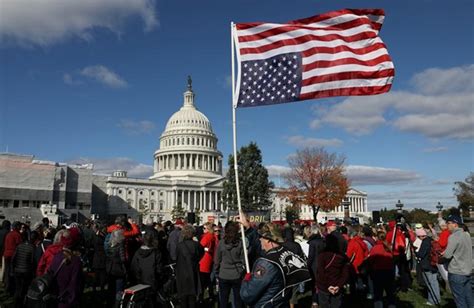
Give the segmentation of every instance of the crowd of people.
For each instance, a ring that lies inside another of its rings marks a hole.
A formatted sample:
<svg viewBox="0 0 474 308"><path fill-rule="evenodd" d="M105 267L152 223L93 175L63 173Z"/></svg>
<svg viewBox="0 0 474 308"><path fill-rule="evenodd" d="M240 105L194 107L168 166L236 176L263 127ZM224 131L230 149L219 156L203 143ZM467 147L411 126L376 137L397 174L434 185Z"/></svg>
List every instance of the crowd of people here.
<svg viewBox="0 0 474 308"><path fill-rule="evenodd" d="M239 221L228 221L224 227L208 222L198 226L187 223L182 218L162 223L151 222L139 225L126 216L118 216L111 226L97 220L79 224L70 221L61 226L52 226L47 218L33 226L28 223L3 221L0 231L0 245L4 289L14 297L15 307L81 307L86 289L95 297L98 306L119 307L124 304L127 287L146 284L147 295L143 307L189 307L208 306L217 303L219 307L292 307L305 307L301 299L310 297L310 307L340 307L345 304L355 308L372 299L375 307L396 307L398 292L407 292L412 286L413 277L425 288L426 305L441 305L440 289L444 288L453 295L457 307L474 307L471 283L472 261L472 245L470 235L459 216L451 215L445 220L440 217L436 226L427 223L409 225L402 216L387 224L367 225L353 225L332 221L304 225L264 223L253 225L243 214ZM245 233L244 241L240 234L242 225Z"/></svg>

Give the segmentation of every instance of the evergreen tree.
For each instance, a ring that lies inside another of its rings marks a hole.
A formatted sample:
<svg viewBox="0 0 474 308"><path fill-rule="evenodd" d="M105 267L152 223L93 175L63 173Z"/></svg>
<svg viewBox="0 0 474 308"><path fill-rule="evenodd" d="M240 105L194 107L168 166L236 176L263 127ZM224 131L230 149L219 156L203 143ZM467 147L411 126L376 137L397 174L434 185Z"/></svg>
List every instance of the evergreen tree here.
<svg viewBox="0 0 474 308"><path fill-rule="evenodd" d="M268 172L262 163L262 157L261 152L256 143L252 142L247 146L241 147L237 154L238 160L239 181L241 201L242 207L244 211L261 210L266 210L271 206L272 202L270 196L271 190L274 186L273 182L269 181ZM223 195L225 204L233 210L237 209L237 198L235 178L234 159L234 155L229 155L228 163L229 167L227 174L227 179L224 183Z"/></svg>
<svg viewBox="0 0 474 308"><path fill-rule="evenodd" d="M174 206L171 212L172 219L175 220L178 218L184 217L185 213L185 211L182 206L180 202L175 206Z"/></svg>

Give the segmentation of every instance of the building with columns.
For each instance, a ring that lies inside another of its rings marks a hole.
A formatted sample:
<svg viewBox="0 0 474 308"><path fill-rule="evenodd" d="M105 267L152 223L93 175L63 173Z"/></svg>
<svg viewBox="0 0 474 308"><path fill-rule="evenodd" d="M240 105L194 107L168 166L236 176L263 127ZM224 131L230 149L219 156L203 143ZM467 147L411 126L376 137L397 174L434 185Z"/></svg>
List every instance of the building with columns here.
<svg viewBox="0 0 474 308"><path fill-rule="evenodd" d="M346 197L350 204L349 207L349 216L353 218L358 218L360 223L364 223L368 222L368 219L372 217L371 213L368 209L367 202L367 193L361 191L353 188L350 188L346 195ZM278 196L278 189L276 189L273 199L272 211L271 214L272 220L285 220L285 210L287 206L291 205L287 199ZM342 203L332 211L326 212L320 210L317 217L318 221L323 223L329 220L333 220L338 219L343 220L344 216L344 207ZM307 205L302 205L300 209L300 219L305 220L313 220L313 214L312 207Z"/></svg>
<svg viewBox="0 0 474 308"><path fill-rule="evenodd" d="M188 77L188 85L184 94L182 107L170 117L159 140L159 146L153 156L153 174L149 179L129 178L127 172L118 170L109 175L101 175L93 174L93 165L71 165L60 163L34 160L33 156L0 153L0 217L37 220L42 216L49 217L53 223L61 223L68 219L83 220L91 216L102 218L123 214L136 218L141 217L145 222L149 219L154 221L171 220L173 208L181 207L185 213L193 212L200 215L200 221L214 221L226 214L222 199L223 183L225 179L222 173L223 165L222 154L218 149L218 140L207 117L196 108L191 79ZM367 208L367 194L351 187L347 196L350 201L350 217L358 217L363 223L371 216ZM278 189L274 189L271 220L284 220L288 201L278 197ZM318 220L322 221L344 217L344 210L342 206L330 212L319 212ZM312 208L303 205L300 215L300 219L312 219Z"/></svg>
<svg viewBox="0 0 474 308"><path fill-rule="evenodd" d="M187 89L184 93L183 106L170 117L163 132L160 137L159 147L154 154L153 175L148 179L138 179L128 178L125 171L115 171L112 176L106 178L106 190L109 197L108 215L125 214L131 215L141 213L145 219L150 218L155 221L171 219L171 213L174 207L180 206L187 212L201 213L201 221L213 220L217 214L223 211L221 197L224 178L222 174L222 154L217 147L218 140L207 117L195 107L195 95L192 88L191 80L189 77Z"/></svg>

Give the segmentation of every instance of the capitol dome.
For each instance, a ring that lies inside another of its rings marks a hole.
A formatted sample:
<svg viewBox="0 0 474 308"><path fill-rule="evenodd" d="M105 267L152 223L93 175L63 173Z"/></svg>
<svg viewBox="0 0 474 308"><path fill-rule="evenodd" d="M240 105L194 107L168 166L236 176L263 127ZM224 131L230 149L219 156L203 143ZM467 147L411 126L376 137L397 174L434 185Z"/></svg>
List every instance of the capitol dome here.
<svg viewBox="0 0 474 308"><path fill-rule="evenodd" d="M203 178L214 178L222 176L222 155L217 149L217 144L218 138L214 133L210 122L206 116L197 109L194 103L195 94L192 89L192 82L189 76L187 89L184 93L184 99L183 106L170 117L163 132L160 137L160 148L154 153L154 174L151 178L179 178L184 179L200 177Z"/></svg>

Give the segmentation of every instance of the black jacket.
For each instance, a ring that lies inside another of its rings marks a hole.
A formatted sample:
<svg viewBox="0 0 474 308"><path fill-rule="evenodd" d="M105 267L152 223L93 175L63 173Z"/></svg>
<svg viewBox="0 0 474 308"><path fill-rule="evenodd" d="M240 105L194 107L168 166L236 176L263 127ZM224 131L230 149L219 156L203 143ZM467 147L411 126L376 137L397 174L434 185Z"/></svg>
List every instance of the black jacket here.
<svg viewBox="0 0 474 308"><path fill-rule="evenodd" d="M35 245L25 242L17 247L12 261L13 265L13 273L33 273L36 268L35 265Z"/></svg>
<svg viewBox="0 0 474 308"><path fill-rule="evenodd" d="M235 243L227 243L223 240L219 242L219 244L215 256L214 263L215 273L220 279L231 280L239 279L243 278L243 276L245 269L245 264L242 241L238 241Z"/></svg>
<svg viewBox="0 0 474 308"><path fill-rule="evenodd" d="M204 254L204 249L199 243L192 240L184 240L177 245L176 254L176 274L177 290L178 296L191 295L199 295L201 291L201 286L199 276L199 262Z"/></svg>
<svg viewBox="0 0 474 308"><path fill-rule="evenodd" d="M101 270L105 269L106 265L106 255L105 251L104 246L105 235L103 233L99 232L95 234L92 241L93 243L93 250L92 265L92 269L97 270Z"/></svg>
<svg viewBox="0 0 474 308"><path fill-rule="evenodd" d="M125 248L123 243L113 247L108 248L106 252L106 271L108 275L115 277L126 277L127 273L125 254Z"/></svg>
<svg viewBox="0 0 474 308"><path fill-rule="evenodd" d="M309 249L309 253L307 262L310 273L314 281L316 270L317 270L318 258L319 254L324 251L325 247L325 242L323 237L319 234L315 234L317 235L313 235L308 239Z"/></svg>
<svg viewBox="0 0 474 308"><path fill-rule="evenodd" d="M134 280L137 284L141 284L150 285L152 289L156 291L160 286L162 279L161 280L163 269L162 258L161 254L159 250L155 248L150 248L146 246L142 246L135 254L132 260L131 267L131 272L133 276Z"/></svg>
<svg viewBox="0 0 474 308"><path fill-rule="evenodd" d="M421 245L417 253L416 254L418 258L420 266L423 271L430 271L434 273L437 272L437 267L431 265L430 261L431 245L432 239L429 237L425 237L422 241Z"/></svg>

